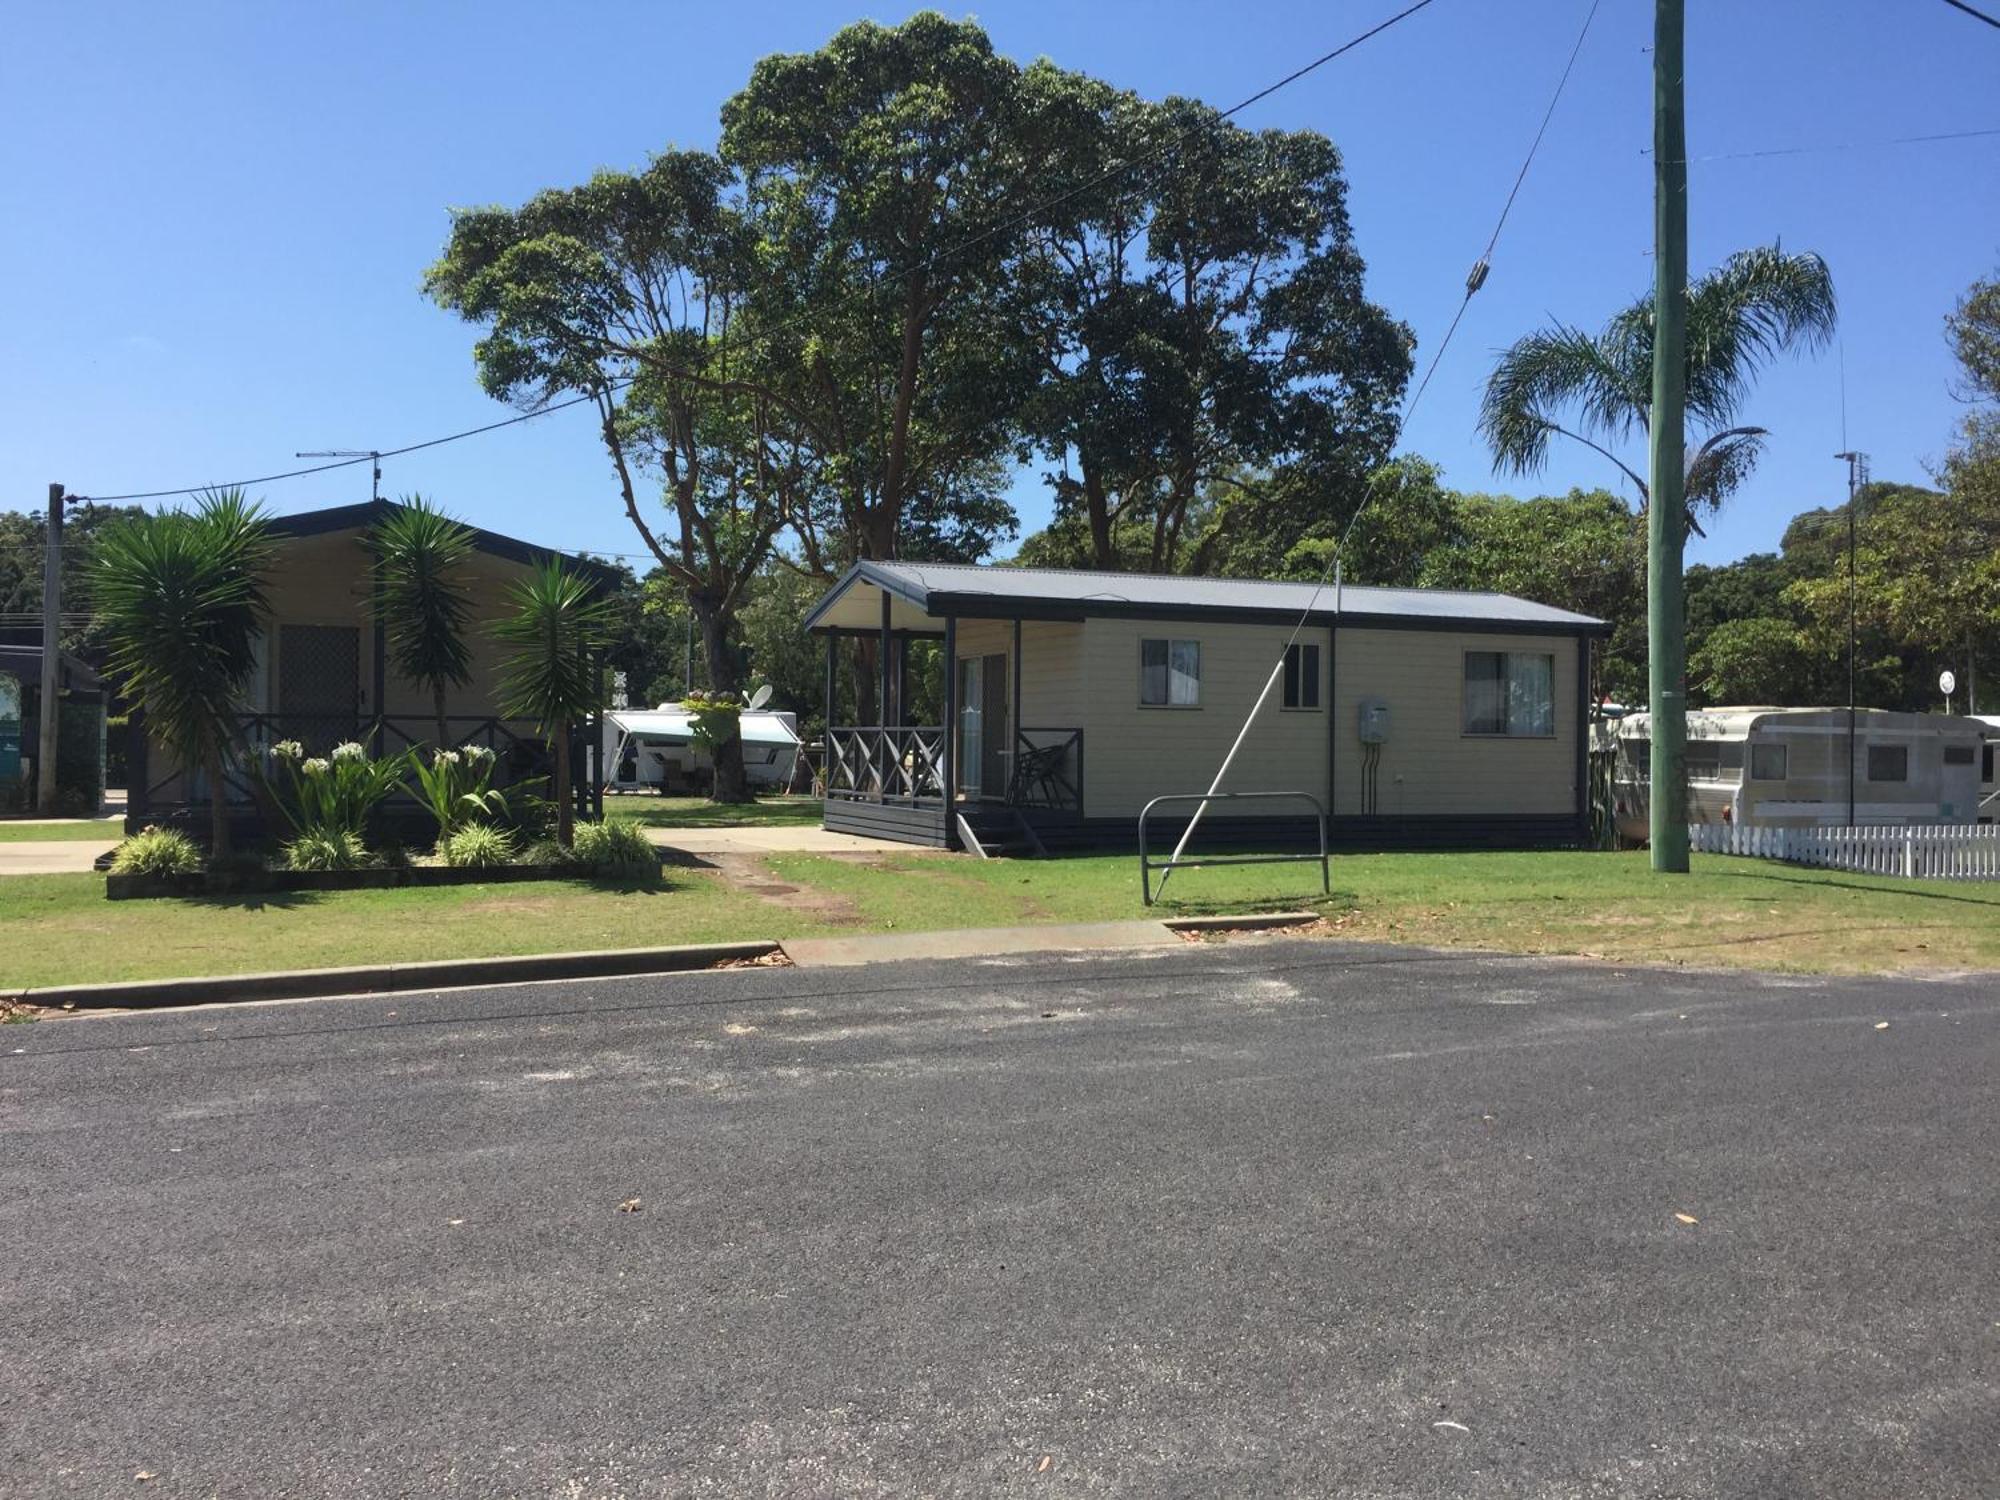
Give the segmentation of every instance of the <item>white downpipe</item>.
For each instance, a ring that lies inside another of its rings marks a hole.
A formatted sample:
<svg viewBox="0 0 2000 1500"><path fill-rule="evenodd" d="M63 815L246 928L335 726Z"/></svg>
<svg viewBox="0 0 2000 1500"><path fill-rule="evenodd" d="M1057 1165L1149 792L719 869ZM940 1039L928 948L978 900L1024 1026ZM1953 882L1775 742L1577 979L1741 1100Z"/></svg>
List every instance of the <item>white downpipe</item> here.
<svg viewBox="0 0 2000 1500"><path fill-rule="evenodd" d="M1219 791L1232 763L1242 746L1283 670L1285 654L1281 652L1279 658L1210 786L1208 795L1212 797ZM1174 864L1182 855L1207 805L1204 801L1197 804L1196 812L1190 819L1163 873L1158 890L1163 892L1173 872Z"/></svg>

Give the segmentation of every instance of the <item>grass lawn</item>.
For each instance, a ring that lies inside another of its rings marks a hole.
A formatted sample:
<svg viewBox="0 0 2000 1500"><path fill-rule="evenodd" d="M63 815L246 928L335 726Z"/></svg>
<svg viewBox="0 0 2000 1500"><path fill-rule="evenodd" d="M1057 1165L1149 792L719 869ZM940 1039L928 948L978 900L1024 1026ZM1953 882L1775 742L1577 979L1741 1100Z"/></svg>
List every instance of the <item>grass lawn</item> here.
<svg viewBox="0 0 2000 1500"><path fill-rule="evenodd" d="M106 902L101 877L84 874L0 879L0 988L189 974L850 932L1116 919L1144 916L1131 857L986 862L946 856L890 854L865 861L812 855L770 855L750 887L707 871L671 869L658 889L604 889L578 883L521 884L211 899ZM1322 901L1314 865L1181 871L1155 914L1209 914L1313 906L1342 937L1610 959L1831 972L2000 967L2000 887L1845 875L1748 860L1697 856L1690 877L1652 877L1643 853L1345 855L1334 860L1334 898Z"/></svg>
<svg viewBox="0 0 2000 1500"><path fill-rule="evenodd" d="M119 841L124 837L122 818L103 821L36 823L0 821L0 842L63 841Z"/></svg>
<svg viewBox="0 0 2000 1500"><path fill-rule="evenodd" d="M751 804L719 805L698 797L661 797L648 794L608 794L605 798L606 819L623 819L658 828L715 828L749 826L819 826L823 806L818 798L765 796Z"/></svg>

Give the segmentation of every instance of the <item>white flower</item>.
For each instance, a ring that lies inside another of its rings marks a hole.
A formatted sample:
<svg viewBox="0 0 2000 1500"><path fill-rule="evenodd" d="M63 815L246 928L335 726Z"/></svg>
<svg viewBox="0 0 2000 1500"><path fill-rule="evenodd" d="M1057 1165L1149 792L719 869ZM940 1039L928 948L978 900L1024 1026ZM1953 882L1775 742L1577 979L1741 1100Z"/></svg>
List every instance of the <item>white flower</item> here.
<svg viewBox="0 0 2000 1500"><path fill-rule="evenodd" d="M460 752L453 750L442 750L437 753L434 759L434 764L456 765L460 763L462 759Z"/></svg>
<svg viewBox="0 0 2000 1500"><path fill-rule="evenodd" d="M300 741L288 739L280 741L271 746L270 753L275 759L286 762L300 760L304 755L304 748Z"/></svg>
<svg viewBox="0 0 2000 1500"><path fill-rule="evenodd" d="M495 751L489 747L474 745L464 747L463 754L467 760L475 764L495 760Z"/></svg>
<svg viewBox="0 0 2000 1500"><path fill-rule="evenodd" d="M323 757L313 757L305 760L300 767L303 774L316 777L330 774L332 767L331 761Z"/></svg>
<svg viewBox="0 0 2000 1500"><path fill-rule="evenodd" d="M331 757L334 762L354 760L362 760L366 758L366 749L358 742L347 742L336 746L331 753Z"/></svg>

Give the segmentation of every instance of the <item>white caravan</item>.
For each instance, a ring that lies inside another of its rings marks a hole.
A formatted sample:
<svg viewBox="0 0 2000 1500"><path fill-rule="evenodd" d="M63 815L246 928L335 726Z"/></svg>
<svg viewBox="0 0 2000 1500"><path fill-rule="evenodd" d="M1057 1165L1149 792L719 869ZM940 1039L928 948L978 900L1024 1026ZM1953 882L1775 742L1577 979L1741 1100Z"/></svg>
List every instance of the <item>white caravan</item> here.
<svg viewBox="0 0 2000 1500"><path fill-rule="evenodd" d="M712 765L709 755L694 745L692 715L676 703L665 703L652 710L616 709L604 711L604 762L610 770L607 788L622 791L707 791ZM741 716L740 732L746 776L751 787L783 791L792 781L800 748L794 713L747 710Z"/></svg>

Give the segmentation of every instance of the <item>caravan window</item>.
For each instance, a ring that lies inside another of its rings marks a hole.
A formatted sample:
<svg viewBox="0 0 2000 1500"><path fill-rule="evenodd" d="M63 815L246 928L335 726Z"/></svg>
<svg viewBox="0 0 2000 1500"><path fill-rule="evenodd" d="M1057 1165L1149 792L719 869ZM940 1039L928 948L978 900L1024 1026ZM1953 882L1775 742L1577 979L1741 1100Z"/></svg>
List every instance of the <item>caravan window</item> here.
<svg viewBox="0 0 2000 1500"><path fill-rule="evenodd" d="M1554 737L1553 655L1547 653L1467 651L1464 658L1463 732L1468 736Z"/></svg>
<svg viewBox="0 0 2000 1500"><path fill-rule="evenodd" d="M1908 747L1903 745L1870 744L1867 748L1867 779L1872 782L1906 782L1908 778Z"/></svg>
<svg viewBox="0 0 2000 1500"><path fill-rule="evenodd" d="M1288 646L1284 659L1282 693L1282 706L1286 709L1318 710L1320 703L1320 650L1317 644L1300 642Z"/></svg>
<svg viewBox="0 0 2000 1500"><path fill-rule="evenodd" d="M1752 780L1763 781L1785 781L1788 776L1788 746L1781 744L1753 743L1750 748L1750 775Z"/></svg>
<svg viewBox="0 0 2000 1500"><path fill-rule="evenodd" d="M1943 763L1947 765L1971 765L1974 760L1974 747L1968 743L1958 745L1946 745L1943 750Z"/></svg>
<svg viewBox="0 0 2000 1500"><path fill-rule="evenodd" d="M1140 643L1141 667L1140 706L1198 707L1200 702L1201 646L1199 641L1183 639L1142 639Z"/></svg>

